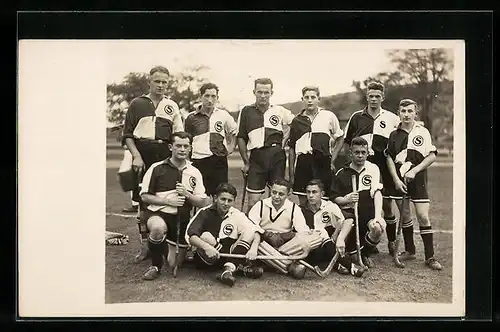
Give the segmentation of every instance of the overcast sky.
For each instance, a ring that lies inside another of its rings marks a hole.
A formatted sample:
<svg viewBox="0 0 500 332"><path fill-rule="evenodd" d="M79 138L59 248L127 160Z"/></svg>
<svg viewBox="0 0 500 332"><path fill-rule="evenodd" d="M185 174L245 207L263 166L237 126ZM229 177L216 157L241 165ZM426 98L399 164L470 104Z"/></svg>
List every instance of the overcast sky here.
<svg viewBox="0 0 500 332"><path fill-rule="evenodd" d="M281 40L233 40L229 41L205 40L178 40L164 41L148 40L146 41L109 41L107 45L107 83L120 82L130 72L148 72L151 67L157 65L164 65L174 74L186 66L205 65L211 68L204 72L205 76L220 87L220 102L233 110L240 104L252 103L254 99L252 94L253 80L258 77L270 77L275 84L273 102L282 103L299 100L302 86L311 84L319 86L322 95L353 91L352 80L362 80L381 71L389 70L391 66L386 55L387 45L374 41L365 41Z"/></svg>

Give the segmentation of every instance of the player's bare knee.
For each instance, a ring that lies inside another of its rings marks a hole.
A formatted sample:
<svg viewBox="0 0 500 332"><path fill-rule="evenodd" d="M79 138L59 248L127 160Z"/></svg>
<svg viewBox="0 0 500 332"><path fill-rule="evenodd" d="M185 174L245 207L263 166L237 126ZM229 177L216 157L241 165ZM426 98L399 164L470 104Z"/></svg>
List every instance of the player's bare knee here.
<svg viewBox="0 0 500 332"><path fill-rule="evenodd" d="M207 232L203 232L200 237L200 239L214 247L217 245L217 241L213 235L211 233Z"/></svg>
<svg viewBox="0 0 500 332"><path fill-rule="evenodd" d="M159 240L163 239L167 231L167 229L166 225L164 221L161 217L157 216L153 216L148 219L147 223L147 227L149 231L149 235L151 239L155 240Z"/></svg>
<svg viewBox="0 0 500 332"><path fill-rule="evenodd" d="M431 226L431 224L430 219L428 214L420 214L422 215L417 214L417 219L420 227L421 226Z"/></svg>

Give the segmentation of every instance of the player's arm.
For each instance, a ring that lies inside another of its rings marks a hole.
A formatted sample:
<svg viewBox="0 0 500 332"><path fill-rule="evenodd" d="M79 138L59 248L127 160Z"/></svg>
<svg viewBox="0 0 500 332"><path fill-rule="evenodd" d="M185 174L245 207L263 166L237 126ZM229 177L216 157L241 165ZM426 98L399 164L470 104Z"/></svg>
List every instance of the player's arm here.
<svg viewBox="0 0 500 332"><path fill-rule="evenodd" d="M138 121L136 113L135 103L136 102L132 101L126 114L124 124L122 139L122 145L125 145L132 155L133 159L132 168L137 172L144 172L144 163L142 157L135 144L133 133Z"/></svg>
<svg viewBox="0 0 500 332"><path fill-rule="evenodd" d="M349 119L344 130L343 142L342 147L340 150L341 151L343 150L347 158L349 159L349 153L346 152L348 152L350 148L350 144L354 136L356 129L356 113L353 113Z"/></svg>
<svg viewBox="0 0 500 332"><path fill-rule="evenodd" d="M237 145L237 141L236 136L238 132L238 126L236 122L232 116L228 113L227 114L225 124L225 128L226 138L228 146L228 153L232 153Z"/></svg>
<svg viewBox="0 0 500 332"><path fill-rule="evenodd" d="M387 147L384 151L386 158L386 162L389 173L393 180L396 190L402 192L406 194L407 190L406 184L400 179L397 173L396 166L395 167L394 157L396 154L392 133L389 138Z"/></svg>
<svg viewBox="0 0 500 332"><path fill-rule="evenodd" d="M193 218L188 225L186 231L186 237L191 246L195 247L204 251L209 257L213 257L218 255L217 250L211 245L200 238L200 237L203 232L203 228L205 217L206 217L204 211L199 211Z"/></svg>
<svg viewBox="0 0 500 332"><path fill-rule="evenodd" d="M289 180L291 184L294 181L295 169L296 155L295 148L291 147L289 149L288 159L289 167Z"/></svg>
<svg viewBox="0 0 500 332"><path fill-rule="evenodd" d="M284 147L288 141L289 140L292 122L295 117L293 113L289 110L283 107L282 106L284 115L283 118L283 135L282 146Z"/></svg>
<svg viewBox="0 0 500 332"><path fill-rule="evenodd" d="M184 125L181 113L178 105L173 100L169 100L173 109L173 132L177 132L184 131Z"/></svg>
<svg viewBox="0 0 500 332"><path fill-rule="evenodd" d="M195 207L200 208L206 206L210 203L205 191L206 190L203 183L203 179L201 174L197 169L194 175L196 182L196 184L193 189L192 193L187 190L182 183L176 183L176 192L180 195L184 197Z"/></svg>
<svg viewBox="0 0 500 332"><path fill-rule="evenodd" d="M332 111L332 118L330 127L330 131L332 135L334 142L332 146L331 153L331 168L334 169L334 162L338 156L340 152L343 147L344 139L344 133L342 129L340 128L340 124L336 116Z"/></svg>
<svg viewBox="0 0 500 332"><path fill-rule="evenodd" d="M337 250L341 256L345 256L345 240L352 228L352 224L353 220L351 219L344 219L339 233L335 242Z"/></svg>
<svg viewBox="0 0 500 332"><path fill-rule="evenodd" d="M436 147L432 143L430 133L427 132L425 136L424 141L426 145L427 155L420 163L408 171L405 175L405 179L412 180L415 176L415 175L424 170L428 168L431 164L435 162L437 157L437 151Z"/></svg>
<svg viewBox="0 0 500 332"><path fill-rule="evenodd" d="M243 161L244 165L243 169L244 173L248 172L249 164L249 159L247 147L248 137L247 127L246 120L246 109L247 108L243 107L239 114L237 123L238 127L237 139L237 143L240 155Z"/></svg>

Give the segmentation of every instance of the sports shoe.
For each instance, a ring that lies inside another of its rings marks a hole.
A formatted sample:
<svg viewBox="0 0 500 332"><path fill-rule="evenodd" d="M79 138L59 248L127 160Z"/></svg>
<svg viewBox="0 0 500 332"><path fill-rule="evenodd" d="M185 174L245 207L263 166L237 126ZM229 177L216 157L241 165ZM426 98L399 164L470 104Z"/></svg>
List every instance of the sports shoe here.
<svg viewBox="0 0 500 332"><path fill-rule="evenodd" d="M237 271L239 272L243 275L249 278L256 279L261 278L264 272L264 271L262 267L256 266L247 265L245 266L239 265Z"/></svg>
<svg viewBox="0 0 500 332"><path fill-rule="evenodd" d="M127 213L133 213L138 212L138 206L135 206L131 205L133 206L123 208L122 211L122 212Z"/></svg>
<svg viewBox="0 0 500 332"><path fill-rule="evenodd" d="M134 261L136 263L142 262L150 257L150 252L148 246L147 241L144 241L141 245L141 247L139 253L135 256Z"/></svg>
<svg viewBox="0 0 500 332"><path fill-rule="evenodd" d="M388 249L388 254L392 256L394 254L395 248L395 242L393 241L389 241L387 245Z"/></svg>
<svg viewBox="0 0 500 332"><path fill-rule="evenodd" d="M402 261L409 261L417 259L415 253L411 253L407 251L402 251L404 252L399 253L399 259Z"/></svg>
<svg viewBox="0 0 500 332"><path fill-rule="evenodd" d="M434 270L440 270L442 269L442 265L433 257L432 257L425 261L425 264L429 267Z"/></svg>
<svg viewBox="0 0 500 332"><path fill-rule="evenodd" d="M232 287L235 283L236 280L231 271L227 270L223 270L218 276L217 274L217 280L221 281L224 284Z"/></svg>
<svg viewBox="0 0 500 332"><path fill-rule="evenodd" d="M157 278L160 274L158 267L154 266L150 266L143 276L143 280L153 280Z"/></svg>
<svg viewBox="0 0 500 332"><path fill-rule="evenodd" d="M350 274L349 268L348 270L347 268L340 264L339 263L336 267L336 271L340 274L342 275L346 275Z"/></svg>
<svg viewBox="0 0 500 332"><path fill-rule="evenodd" d="M370 257L366 256L362 256L362 261L364 265L368 268L374 268L375 266L373 261Z"/></svg>
<svg viewBox="0 0 500 332"><path fill-rule="evenodd" d="M356 264L353 263L352 262L350 271L347 272L356 277L362 277L365 271L364 268Z"/></svg>

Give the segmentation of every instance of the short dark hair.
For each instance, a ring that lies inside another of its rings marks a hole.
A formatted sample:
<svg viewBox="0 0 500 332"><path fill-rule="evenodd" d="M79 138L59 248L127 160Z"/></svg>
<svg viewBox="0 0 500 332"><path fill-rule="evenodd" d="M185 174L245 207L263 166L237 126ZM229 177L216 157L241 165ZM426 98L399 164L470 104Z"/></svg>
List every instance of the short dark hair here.
<svg viewBox="0 0 500 332"><path fill-rule="evenodd" d="M200 88L200 95L202 95L204 94L206 90L211 89L215 89L218 95L219 91L219 87L213 83L204 83Z"/></svg>
<svg viewBox="0 0 500 332"><path fill-rule="evenodd" d="M236 188L232 185L228 183L221 183L216 187L215 192L215 196L218 196L223 193L227 193L231 194L235 199L237 196L237 192Z"/></svg>
<svg viewBox="0 0 500 332"><path fill-rule="evenodd" d="M357 136L359 137L356 137L352 140L350 145L351 147L356 145L357 146L364 146L368 147L368 143L364 138Z"/></svg>
<svg viewBox="0 0 500 332"><path fill-rule="evenodd" d="M306 86L302 88L302 96L304 96L304 94L308 91L314 91L318 97L320 96L320 92L318 87L316 86Z"/></svg>
<svg viewBox="0 0 500 332"><path fill-rule="evenodd" d="M417 104L414 100L407 98L403 99L402 99L399 104L399 107L405 107L411 105L415 105L415 108L418 109L418 105Z"/></svg>
<svg viewBox="0 0 500 332"><path fill-rule="evenodd" d="M384 93L385 89L383 84L381 82L373 81L371 82L369 82L367 86L367 91L370 90L378 90Z"/></svg>
<svg viewBox="0 0 500 332"><path fill-rule="evenodd" d="M324 191L324 186L323 182L319 179L312 179L307 183L306 187L307 189L307 186L312 186L316 185L321 189L319 190Z"/></svg>
<svg viewBox="0 0 500 332"><path fill-rule="evenodd" d="M274 180L273 179L271 186L275 185L284 186L288 189L286 190L290 190L290 182L287 180L283 178L278 178Z"/></svg>
<svg viewBox="0 0 500 332"><path fill-rule="evenodd" d="M169 70L166 67L162 66L156 66L151 69L149 74L150 76L157 72L165 73L166 74L170 76Z"/></svg>
<svg viewBox="0 0 500 332"><path fill-rule="evenodd" d="M179 132L174 132L171 136L170 143L173 143L175 139L175 137L182 139L188 138L191 145L193 141L193 138L191 134L187 132L181 131L177 131Z"/></svg>
<svg viewBox="0 0 500 332"><path fill-rule="evenodd" d="M269 85L270 84L271 86L271 90L273 87L273 83L271 79L269 78L257 78L254 82L254 88L256 88L257 84Z"/></svg>

